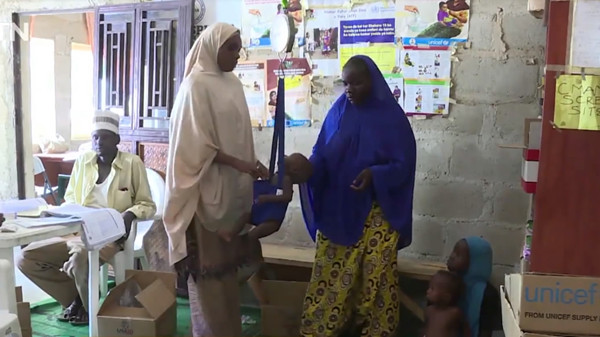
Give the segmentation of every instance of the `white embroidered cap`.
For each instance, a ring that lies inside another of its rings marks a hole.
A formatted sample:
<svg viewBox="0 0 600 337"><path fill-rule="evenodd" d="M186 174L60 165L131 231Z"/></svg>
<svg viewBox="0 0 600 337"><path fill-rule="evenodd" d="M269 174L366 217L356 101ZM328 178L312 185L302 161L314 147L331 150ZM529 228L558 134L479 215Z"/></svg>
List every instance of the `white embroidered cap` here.
<svg viewBox="0 0 600 337"><path fill-rule="evenodd" d="M118 135L119 133L119 125L120 117L118 114L111 111L103 110L105 111L95 111L93 119L92 131L105 130L113 132Z"/></svg>

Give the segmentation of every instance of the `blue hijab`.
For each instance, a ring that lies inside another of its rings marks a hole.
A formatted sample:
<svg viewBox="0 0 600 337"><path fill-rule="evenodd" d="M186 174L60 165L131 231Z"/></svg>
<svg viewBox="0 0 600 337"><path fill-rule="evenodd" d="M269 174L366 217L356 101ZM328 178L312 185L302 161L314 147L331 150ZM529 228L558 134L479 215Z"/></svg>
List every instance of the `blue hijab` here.
<svg viewBox="0 0 600 337"><path fill-rule="evenodd" d="M465 239L469 248L469 266L467 272L462 274L463 281L465 285L465 291L461 303L461 308L468 320L471 330L471 337L478 337L481 307L486 287L491 275L492 269L492 250L490 244L484 239L480 237L469 237Z"/></svg>
<svg viewBox="0 0 600 337"><path fill-rule="evenodd" d="M358 106L351 104L343 93L332 106L325 119L310 160L313 165L314 173L309 182L301 186L300 193L304 218L311 237L315 240L317 230L334 243L347 246L354 245L362 235L365 222L375 200L392 228L400 233L399 249L408 246L412 239L412 214L416 159L416 143L410 124L404 112L397 102L383 76L371 58L360 55L356 57L366 62L372 81L371 93L364 103ZM360 172L369 167L372 173L371 187L361 192L354 191L350 186Z"/></svg>

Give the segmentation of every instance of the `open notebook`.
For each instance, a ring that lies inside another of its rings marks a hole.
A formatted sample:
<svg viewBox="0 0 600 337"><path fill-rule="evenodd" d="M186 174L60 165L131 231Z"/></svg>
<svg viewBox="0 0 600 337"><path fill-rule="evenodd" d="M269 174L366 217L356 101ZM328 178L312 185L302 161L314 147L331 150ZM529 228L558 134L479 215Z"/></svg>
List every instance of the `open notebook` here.
<svg viewBox="0 0 600 337"><path fill-rule="evenodd" d="M91 208L73 204L66 204L61 206L40 211L38 217L30 217L34 214L28 214L29 217L20 216L12 222L20 226L28 228L58 225L81 224L83 231L82 240L88 250L93 250L98 249L121 238L126 232L124 222L120 213L113 209L109 208Z"/></svg>

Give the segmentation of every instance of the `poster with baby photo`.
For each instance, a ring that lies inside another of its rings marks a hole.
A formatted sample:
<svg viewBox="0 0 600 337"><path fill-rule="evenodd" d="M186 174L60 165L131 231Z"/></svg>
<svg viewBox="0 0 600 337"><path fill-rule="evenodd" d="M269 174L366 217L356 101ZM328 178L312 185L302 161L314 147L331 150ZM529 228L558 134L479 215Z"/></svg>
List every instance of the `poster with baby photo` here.
<svg viewBox="0 0 600 337"><path fill-rule="evenodd" d="M396 0L397 24L397 36L402 37L402 44L406 46L426 45L433 46L449 46L456 42L463 42L468 40L470 8L470 0L448 0L444 1L436 0Z"/></svg>
<svg viewBox="0 0 600 337"><path fill-rule="evenodd" d="M277 103L277 97L278 81L279 77L283 75L285 79L285 119L287 127L311 126L311 106L310 102L311 94L311 77L312 71L307 59L303 58L289 58L282 61L275 59L271 59L267 60L266 83L266 95L268 118L265 124L269 127L274 126L274 120Z"/></svg>
<svg viewBox="0 0 600 337"><path fill-rule="evenodd" d="M266 125L266 120L271 117L267 115L266 102L266 66L265 62L240 62L234 70L233 72L239 79L243 86L253 128Z"/></svg>

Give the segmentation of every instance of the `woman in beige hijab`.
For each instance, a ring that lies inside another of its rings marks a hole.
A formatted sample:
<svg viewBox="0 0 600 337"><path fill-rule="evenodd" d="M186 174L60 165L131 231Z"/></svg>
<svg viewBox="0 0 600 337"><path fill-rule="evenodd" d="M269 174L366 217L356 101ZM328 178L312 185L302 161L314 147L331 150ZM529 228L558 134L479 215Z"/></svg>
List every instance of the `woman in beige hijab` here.
<svg viewBox="0 0 600 337"><path fill-rule="evenodd" d="M186 59L185 77L179 89L171 115L170 138L166 178L167 192L163 220L169 239L170 263L188 279L194 336L241 336L238 285L236 277L237 268L245 262L241 247L239 219L251 210L253 194L253 180L264 174L264 167L255 158L250 117L241 82L232 72L237 64L242 44L239 30L230 24L217 23L205 30L195 42Z"/></svg>

